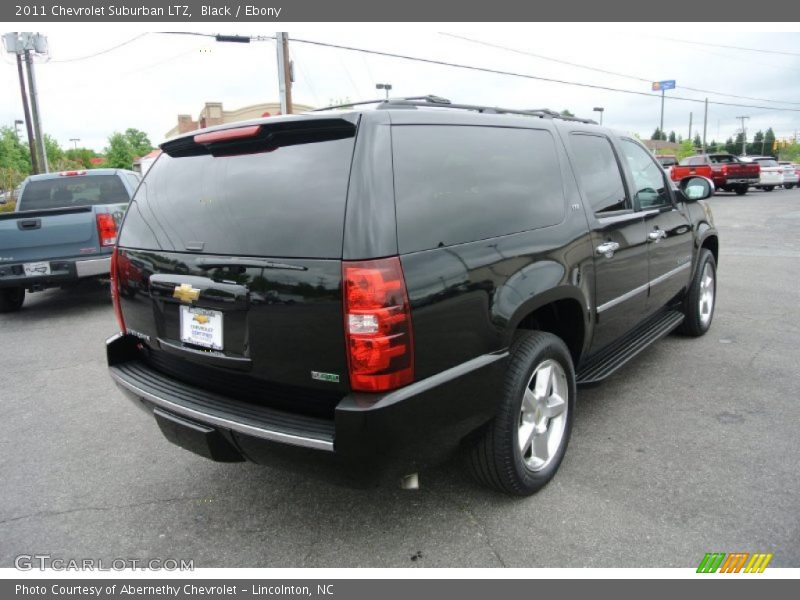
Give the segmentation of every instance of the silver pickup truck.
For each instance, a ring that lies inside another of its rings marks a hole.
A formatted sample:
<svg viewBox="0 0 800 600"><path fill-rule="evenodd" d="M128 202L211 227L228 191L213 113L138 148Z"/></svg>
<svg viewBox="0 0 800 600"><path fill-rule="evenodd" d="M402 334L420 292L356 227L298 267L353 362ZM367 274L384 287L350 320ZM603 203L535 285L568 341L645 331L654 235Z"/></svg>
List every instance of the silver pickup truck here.
<svg viewBox="0 0 800 600"><path fill-rule="evenodd" d="M94 170L68 171L30 176L22 184L15 212L0 214L0 312L16 311L22 306L26 290L30 292L67 285L84 278L101 276L109 274L110 259L120 222L141 177L136 172L118 169L98 169Z"/></svg>

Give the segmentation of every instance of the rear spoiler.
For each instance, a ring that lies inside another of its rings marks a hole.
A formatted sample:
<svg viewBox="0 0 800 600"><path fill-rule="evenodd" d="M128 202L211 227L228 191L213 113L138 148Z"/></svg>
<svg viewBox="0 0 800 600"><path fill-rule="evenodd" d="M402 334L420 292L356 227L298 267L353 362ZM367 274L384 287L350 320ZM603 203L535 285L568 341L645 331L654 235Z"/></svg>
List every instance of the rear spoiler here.
<svg viewBox="0 0 800 600"><path fill-rule="evenodd" d="M163 152L172 157L185 157L206 155L219 156L226 156L274 151L279 148L294 145L355 137L356 123L342 118L315 118L281 121L237 124L231 127L203 130L164 142L160 146Z"/></svg>

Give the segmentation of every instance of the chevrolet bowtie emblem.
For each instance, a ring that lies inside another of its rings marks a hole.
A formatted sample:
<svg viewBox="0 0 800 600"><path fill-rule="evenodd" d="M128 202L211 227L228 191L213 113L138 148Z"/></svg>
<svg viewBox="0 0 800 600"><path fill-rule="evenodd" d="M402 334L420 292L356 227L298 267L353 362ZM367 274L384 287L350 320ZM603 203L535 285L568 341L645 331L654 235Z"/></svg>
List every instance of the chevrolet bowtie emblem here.
<svg viewBox="0 0 800 600"><path fill-rule="evenodd" d="M197 322L202 325L208 323L210 319L209 318L208 316L199 314L195 314L193 318L193 320Z"/></svg>
<svg viewBox="0 0 800 600"><path fill-rule="evenodd" d="M198 299L200 294L200 290L192 287L192 285L185 283L175 287L173 294L173 297L187 303Z"/></svg>

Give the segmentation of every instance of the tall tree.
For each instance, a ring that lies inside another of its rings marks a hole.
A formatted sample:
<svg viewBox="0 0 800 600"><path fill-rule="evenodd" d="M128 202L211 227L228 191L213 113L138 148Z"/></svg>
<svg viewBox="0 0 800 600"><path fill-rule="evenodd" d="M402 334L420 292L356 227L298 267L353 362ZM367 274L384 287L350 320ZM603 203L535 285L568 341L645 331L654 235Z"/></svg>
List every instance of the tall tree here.
<svg viewBox="0 0 800 600"><path fill-rule="evenodd" d="M108 139L108 144L105 149L106 161L107 167L116 168L131 169L135 158L136 154L128 138L123 134L115 131Z"/></svg>
<svg viewBox="0 0 800 600"><path fill-rule="evenodd" d="M700 133L696 134L693 140L693 145L697 148L701 148L702 146L702 140L699 134Z"/></svg>
<svg viewBox="0 0 800 600"><path fill-rule="evenodd" d="M148 137L144 132L134 128L127 128L124 135L131 147L136 157L140 157L146 155L154 149L153 146Z"/></svg>
<svg viewBox="0 0 800 600"><path fill-rule="evenodd" d="M676 143L677 141L676 134L674 131L670 131L668 138L668 141L671 143Z"/></svg>

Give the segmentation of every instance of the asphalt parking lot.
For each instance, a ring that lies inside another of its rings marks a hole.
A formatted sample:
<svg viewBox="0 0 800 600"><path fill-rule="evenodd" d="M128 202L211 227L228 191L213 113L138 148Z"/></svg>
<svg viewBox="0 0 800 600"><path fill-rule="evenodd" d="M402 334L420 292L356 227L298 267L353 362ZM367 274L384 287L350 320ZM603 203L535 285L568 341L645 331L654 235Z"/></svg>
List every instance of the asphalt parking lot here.
<svg viewBox="0 0 800 600"><path fill-rule="evenodd" d="M711 202L721 235L718 302L711 332L697 340L674 335L662 340L600 386L580 390L575 428L566 459L553 482L531 499L510 499L476 486L456 464L422 474L419 491L392 489L351 490L251 464L216 464L183 451L163 439L155 423L123 398L106 373L103 341L116 327L107 291L99 284L30 295L21 313L0 316L0 567L10 567L18 554L46 554L63 558L193 558L196 567L552 567L695 567L706 552L774 552L772 566L800 566L800 343L800 189L717 196Z"/></svg>

